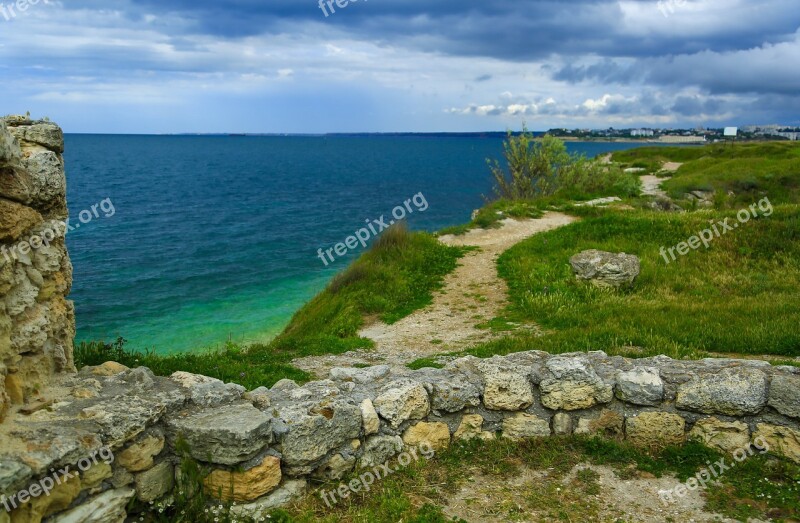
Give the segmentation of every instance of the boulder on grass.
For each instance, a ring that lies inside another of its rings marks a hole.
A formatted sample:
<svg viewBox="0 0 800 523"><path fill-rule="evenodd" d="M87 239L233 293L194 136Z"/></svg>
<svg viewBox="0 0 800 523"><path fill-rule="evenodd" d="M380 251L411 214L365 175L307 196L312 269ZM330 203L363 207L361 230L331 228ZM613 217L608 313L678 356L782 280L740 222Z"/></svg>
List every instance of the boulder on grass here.
<svg viewBox="0 0 800 523"><path fill-rule="evenodd" d="M593 285L603 288L618 288L631 285L640 273L640 259L636 256L623 253L613 253L596 250L586 250L570 258L570 264L576 277L580 280L590 281Z"/></svg>

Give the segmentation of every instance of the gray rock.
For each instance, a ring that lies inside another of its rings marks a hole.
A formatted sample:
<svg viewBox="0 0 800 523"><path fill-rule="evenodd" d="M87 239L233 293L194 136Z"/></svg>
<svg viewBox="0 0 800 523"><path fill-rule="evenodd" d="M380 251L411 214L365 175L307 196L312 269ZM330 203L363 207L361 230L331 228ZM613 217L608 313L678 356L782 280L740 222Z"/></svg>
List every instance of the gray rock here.
<svg viewBox="0 0 800 523"><path fill-rule="evenodd" d="M569 411L585 409L598 405L611 402L613 398L613 385L605 382L599 377L592 366L584 359L574 357L558 356L550 359L545 363L546 375L540 384L542 406L554 410L565 410Z"/></svg>
<svg viewBox="0 0 800 523"><path fill-rule="evenodd" d="M574 273L579 280L588 280L595 286L607 288L618 288L631 285L640 273L640 261L637 256L620 253L612 253L596 250L586 250L572 257L570 261Z"/></svg>
<svg viewBox="0 0 800 523"><path fill-rule="evenodd" d="M534 399L532 387L529 376L518 367L501 363L500 360L488 360L479 363L478 366L484 385L483 397L486 408L492 410L513 411L525 409L533 404Z"/></svg>
<svg viewBox="0 0 800 523"><path fill-rule="evenodd" d="M314 472L314 476L325 480L339 480L346 474L352 470L355 466L356 460L355 456L336 453L322 466L315 471Z"/></svg>
<svg viewBox="0 0 800 523"><path fill-rule="evenodd" d="M174 467L168 462L162 462L155 466L149 470L136 475L135 480L136 494L138 499L146 503L156 500L172 490L174 483Z"/></svg>
<svg viewBox="0 0 800 523"><path fill-rule="evenodd" d="M385 392L376 398L374 402L375 407L379 414L395 428L399 427L404 421L422 419L427 416L430 410L430 403L427 391L423 385L411 382L395 384Z"/></svg>
<svg viewBox="0 0 800 523"><path fill-rule="evenodd" d="M307 487L306 480L286 480L279 488L268 495L253 502L246 504L236 505L231 508L231 513L240 518L250 518L254 521L267 521L270 517L270 512L276 508L282 507L303 496Z"/></svg>
<svg viewBox="0 0 800 523"><path fill-rule="evenodd" d="M92 498L72 509L57 515L52 519L52 523L123 523L127 516L126 507L135 494L135 490L131 488L122 488L107 491Z"/></svg>
<svg viewBox="0 0 800 523"><path fill-rule="evenodd" d="M286 379L281 379L272 386L272 391L286 392L300 388L298 384L292 380Z"/></svg>
<svg viewBox="0 0 800 523"><path fill-rule="evenodd" d="M361 407L343 401L327 400L310 408L304 405L283 409L279 413L288 430L281 438L280 447L287 474L298 475L310 473L315 467L318 461L334 450L360 435L362 423Z"/></svg>
<svg viewBox="0 0 800 523"><path fill-rule="evenodd" d="M190 453L196 460L225 465L235 465L252 458L272 442L271 418L248 403L239 403L202 410L180 418L172 419L167 423L173 446L178 437L182 437L189 446Z"/></svg>
<svg viewBox="0 0 800 523"><path fill-rule="evenodd" d="M363 447L363 453L359 461L359 466L362 468L374 467L387 462L402 451L404 445L402 439L398 436L374 436L366 441Z"/></svg>
<svg viewBox="0 0 800 523"><path fill-rule="evenodd" d="M752 368L738 367L724 369L715 374L703 374L680 386L677 393L676 406L680 409L712 414L716 413L734 416L757 414L767 405L767 377L764 372Z"/></svg>
<svg viewBox="0 0 800 523"><path fill-rule="evenodd" d="M571 435L573 431L573 423L571 418L569 414L560 412L554 415L552 423L553 427L553 432L557 435Z"/></svg>
<svg viewBox="0 0 800 523"><path fill-rule="evenodd" d="M207 407L217 406L226 403L231 403L240 400L246 389L239 385L231 383L227 384L217 379L200 375L180 371L172 374L169 379L182 388L190 402L198 406Z"/></svg>
<svg viewBox="0 0 800 523"><path fill-rule="evenodd" d="M769 400L768 404L782 414L791 417L800 418L800 376L776 375L772 379L769 396Z"/></svg>
<svg viewBox="0 0 800 523"><path fill-rule="evenodd" d="M13 168L19 166L20 161L22 154L18 142L8 128L5 122L0 119L0 169Z"/></svg>
<svg viewBox="0 0 800 523"><path fill-rule="evenodd" d="M29 125L10 127L9 130L18 140L33 143L47 148L57 153L64 153L64 143L63 132L59 126L53 123L40 121Z"/></svg>
<svg viewBox="0 0 800 523"><path fill-rule="evenodd" d="M113 447L119 446L133 438L160 420L169 411L179 409L185 403L185 396L176 386L164 378L156 378L150 369L141 367L123 372L107 380L99 397L74 406L80 407L79 417L94 422L100 426L99 433L106 444ZM68 408L65 414L67 418L70 413Z"/></svg>
<svg viewBox="0 0 800 523"><path fill-rule="evenodd" d="M263 410L271 406L271 399L270 390L265 387L260 387L249 392L247 392L242 396L249 401L251 401L256 408Z"/></svg>
<svg viewBox="0 0 800 523"><path fill-rule="evenodd" d="M616 398L636 405L651 406L659 405L663 401L664 393L664 385L657 368L651 367L638 367L628 371L620 372L616 378Z"/></svg>
<svg viewBox="0 0 800 523"><path fill-rule="evenodd" d="M135 479L134 476L123 467L116 467L113 472L111 483L115 488L119 488L127 486L133 483Z"/></svg>
<svg viewBox="0 0 800 523"><path fill-rule="evenodd" d="M386 365L381 365L365 368L345 368L337 367L330 370L330 378L335 381L350 381L363 384L370 384L388 375L390 371L390 367Z"/></svg>
<svg viewBox="0 0 800 523"><path fill-rule="evenodd" d="M0 456L0 495L11 496L23 487L24 484L32 477L33 473L32 469L23 463L9 456Z"/></svg>
<svg viewBox="0 0 800 523"><path fill-rule="evenodd" d="M480 397L481 391L479 387L469 381L466 376L455 374L449 376L447 380L437 381L433 383L432 402L432 408L436 411L442 411L450 413L458 412L468 407L475 407L480 405Z"/></svg>

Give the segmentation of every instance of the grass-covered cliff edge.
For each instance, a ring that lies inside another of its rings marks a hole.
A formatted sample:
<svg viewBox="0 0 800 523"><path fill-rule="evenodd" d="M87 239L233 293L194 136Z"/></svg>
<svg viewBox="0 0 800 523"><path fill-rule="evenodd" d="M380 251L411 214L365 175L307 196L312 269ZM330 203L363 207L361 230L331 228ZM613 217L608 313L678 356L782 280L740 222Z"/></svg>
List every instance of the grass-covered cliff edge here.
<svg viewBox="0 0 800 523"><path fill-rule="evenodd" d="M492 228L504 217L536 217L549 208L580 217L578 223L530 238L511 248L499 259L498 270L509 286L509 305L504 313L481 327L505 331L509 322L537 324L543 332L510 332L497 340L469 348L468 352L480 356L535 349L557 352L600 350L633 357L661 354L677 357L702 357L712 353L766 354L790 360L800 355L800 311L795 304L800 281L800 146L784 143L641 148L613 154L612 163L581 160L568 165L556 142L545 142L539 153L567 166L558 175L559 180L540 178L537 190L527 191L525 172L506 172L506 186L502 185L503 168L493 165L500 197L479 211L471 223L442 232L461 233L475 227ZM242 347L231 343L224 350L164 356L126 351L120 343L83 344L75 352L79 366L113 359L130 366L145 365L162 375L181 370L201 373L254 388L288 378L303 381L311 377L291 365L292 358L370 348L372 342L356 334L365 322L378 317L389 324L428 304L445 276L455 268L465 249L445 246L433 235L394 227L296 314L283 333L270 343ZM635 254L642 259L642 272L633 289L620 292L602 291L575 281L567 260L573 255L589 248ZM713 241L710 246L666 262L661 249L675 246L712 224L735 218L738 211L767 197L771 210ZM654 211L654 196L639 196L638 175L647 173L665 176L663 188L685 212ZM521 139L508 144L506 154L509 165L521 165L521 171L535 171L543 159L523 156L520 147L532 147ZM601 207L575 207L573 202L607 196L621 197L621 202ZM665 161L683 163L674 173L660 172ZM701 207L692 192L706 195Z"/></svg>

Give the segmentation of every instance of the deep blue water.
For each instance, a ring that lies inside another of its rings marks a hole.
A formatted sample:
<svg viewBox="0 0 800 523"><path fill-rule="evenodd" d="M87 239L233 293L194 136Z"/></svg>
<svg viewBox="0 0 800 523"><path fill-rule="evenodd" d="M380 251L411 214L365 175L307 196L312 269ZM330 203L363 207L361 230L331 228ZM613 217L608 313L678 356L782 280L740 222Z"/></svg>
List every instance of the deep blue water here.
<svg viewBox="0 0 800 523"><path fill-rule="evenodd" d="M65 140L69 206L73 222L82 226L67 235L74 271L72 298L76 303L78 341L126 337L132 347L171 352L219 345L229 338L236 340L266 339L280 331L296 310L322 288L335 272L344 268L360 249L326 267L317 256L317 249L334 247L370 220L390 215L393 208L421 191L429 207L408 216L409 227L431 231L468 221L472 210L482 205L482 195L492 192L486 157L500 158L503 140L492 138L390 137L221 137L68 135ZM568 146L589 155L636 146L631 144L585 143ZM115 210L112 217L100 210L99 216L80 225L79 214L109 197Z"/></svg>

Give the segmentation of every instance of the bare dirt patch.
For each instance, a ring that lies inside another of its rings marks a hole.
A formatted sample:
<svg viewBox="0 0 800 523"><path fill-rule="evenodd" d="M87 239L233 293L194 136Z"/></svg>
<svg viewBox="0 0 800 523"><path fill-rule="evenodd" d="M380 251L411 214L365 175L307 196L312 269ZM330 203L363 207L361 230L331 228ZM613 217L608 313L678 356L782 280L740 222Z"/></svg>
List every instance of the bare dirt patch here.
<svg viewBox="0 0 800 523"><path fill-rule="evenodd" d="M717 522L732 523L736 521L705 511L705 502L699 490L692 491L665 507L657 492L674 488L680 482L673 477L665 476L661 478L644 477L621 479L611 467L581 464L574 467L564 478L547 470L535 470L526 467L512 479L475 474L450 498L444 510L446 516L490 523L513 522L536 522L577 521L662 523L683 522Z"/></svg>

